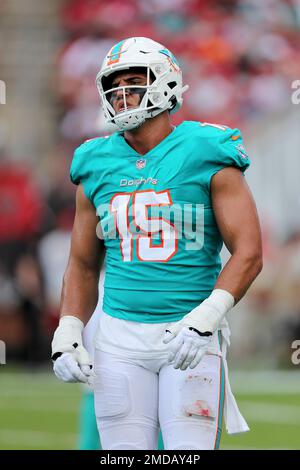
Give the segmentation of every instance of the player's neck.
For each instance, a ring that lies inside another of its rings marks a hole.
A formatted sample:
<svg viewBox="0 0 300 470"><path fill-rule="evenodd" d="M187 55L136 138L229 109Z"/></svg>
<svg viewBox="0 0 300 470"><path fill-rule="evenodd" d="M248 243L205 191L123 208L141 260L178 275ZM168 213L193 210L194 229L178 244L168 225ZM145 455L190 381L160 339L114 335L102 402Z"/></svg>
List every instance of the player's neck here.
<svg viewBox="0 0 300 470"><path fill-rule="evenodd" d="M142 155L146 154L148 152L157 145L164 139L172 132L173 128L169 120L169 116L167 113L163 113L153 118L146 120L144 124L140 127L131 131L127 131L123 134L128 144L137 152Z"/></svg>

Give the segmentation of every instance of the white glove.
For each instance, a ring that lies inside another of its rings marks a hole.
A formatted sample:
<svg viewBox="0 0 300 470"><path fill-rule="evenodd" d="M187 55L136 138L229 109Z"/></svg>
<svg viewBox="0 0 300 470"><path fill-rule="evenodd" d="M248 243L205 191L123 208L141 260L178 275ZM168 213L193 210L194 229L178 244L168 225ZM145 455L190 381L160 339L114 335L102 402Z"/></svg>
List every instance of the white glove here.
<svg viewBox="0 0 300 470"><path fill-rule="evenodd" d="M56 376L61 380L68 382L80 382L91 383L92 375L92 363L89 355L87 351L83 346L82 341L82 333L84 326L83 322L79 318L72 316L63 316L60 320L59 325L54 334L52 345L52 353L51 357L54 362L53 369Z"/></svg>
<svg viewBox="0 0 300 470"><path fill-rule="evenodd" d="M164 344L171 343L168 361L173 363L175 369L185 370L188 367L195 368L200 362L207 350L213 335L225 315L234 306L234 297L227 291L220 289L215 289L210 296L181 320L170 325L163 339Z"/></svg>
<svg viewBox="0 0 300 470"><path fill-rule="evenodd" d="M78 362L74 358L72 353L64 353L54 361L53 368L55 374L57 378L63 381L71 383L74 382L82 382L87 383L91 386L93 386L93 379L94 377L91 369L89 365L79 367Z"/></svg>
<svg viewBox="0 0 300 470"><path fill-rule="evenodd" d="M185 370L189 367L192 369L196 367L204 355L211 340L211 336L201 336L195 331L191 330L184 326L175 337L167 329L163 342L166 344L171 342L169 352L168 361L173 364L174 368L177 369Z"/></svg>

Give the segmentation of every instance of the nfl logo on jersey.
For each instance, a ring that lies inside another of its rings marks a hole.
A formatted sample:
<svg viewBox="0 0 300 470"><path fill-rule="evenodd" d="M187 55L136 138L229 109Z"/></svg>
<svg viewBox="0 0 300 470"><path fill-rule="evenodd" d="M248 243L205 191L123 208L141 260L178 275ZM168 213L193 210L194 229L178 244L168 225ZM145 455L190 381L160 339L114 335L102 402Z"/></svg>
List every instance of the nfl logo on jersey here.
<svg viewBox="0 0 300 470"><path fill-rule="evenodd" d="M141 169L145 167L146 165L146 160L144 159L140 159L136 161L136 168L140 170Z"/></svg>

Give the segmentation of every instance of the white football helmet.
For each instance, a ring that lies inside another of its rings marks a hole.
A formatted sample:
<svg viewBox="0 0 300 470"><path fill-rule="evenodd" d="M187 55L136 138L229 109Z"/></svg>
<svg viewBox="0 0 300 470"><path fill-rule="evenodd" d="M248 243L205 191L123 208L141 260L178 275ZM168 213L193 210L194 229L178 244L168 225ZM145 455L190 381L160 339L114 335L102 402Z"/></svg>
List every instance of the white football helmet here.
<svg viewBox="0 0 300 470"><path fill-rule="evenodd" d="M171 52L162 45L150 39L142 37L134 37L120 41L109 51L96 78L96 83L101 99L105 118L108 123L114 123L121 131L130 130L140 126L147 120L169 109L172 114L181 107L183 101L182 94L187 90L189 86L182 86L182 72L176 59ZM127 70L132 68L139 69L144 68L147 78L146 86L137 85L123 86L112 88L112 74ZM110 101L112 93L120 90L123 92L124 111L116 113ZM139 106L132 108L127 108L126 99L126 93L129 93L130 88L134 88L136 93L140 94L141 98Z"/></svg>

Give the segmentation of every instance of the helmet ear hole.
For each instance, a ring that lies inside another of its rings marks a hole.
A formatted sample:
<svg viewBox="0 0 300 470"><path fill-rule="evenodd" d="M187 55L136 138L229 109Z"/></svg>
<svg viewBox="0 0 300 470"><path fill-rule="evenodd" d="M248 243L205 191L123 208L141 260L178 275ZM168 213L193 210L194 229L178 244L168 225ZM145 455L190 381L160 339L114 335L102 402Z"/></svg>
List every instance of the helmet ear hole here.
<svg viewBox="0 0 300 470"><path fill-rule="evenodd" d="M172 89L176 86L176 82L174 81L170 82L169 81L168 85L170 89Z"/></svg>

